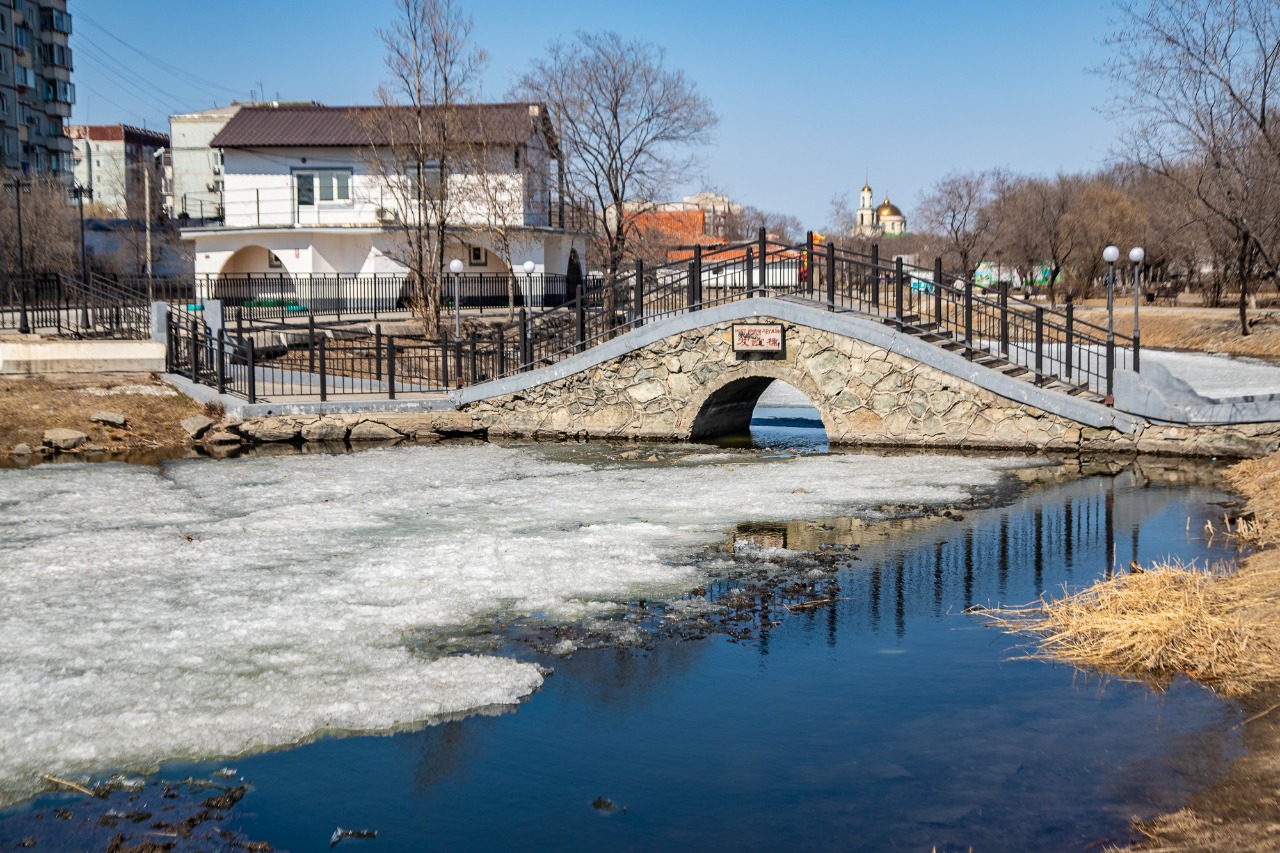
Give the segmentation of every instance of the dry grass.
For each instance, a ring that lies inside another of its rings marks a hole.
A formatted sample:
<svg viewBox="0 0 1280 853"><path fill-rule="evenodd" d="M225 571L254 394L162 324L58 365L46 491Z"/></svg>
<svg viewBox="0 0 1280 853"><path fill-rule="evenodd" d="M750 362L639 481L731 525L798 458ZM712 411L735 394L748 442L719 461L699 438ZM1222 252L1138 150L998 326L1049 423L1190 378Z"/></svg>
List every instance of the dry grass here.
<svg viewBox="0 0 1280 853"><path fill-rule="evenodd" d="M187 445L191 441L180 425L181 419L201 412L201 407L189 398L174 391L151 374L78 375L0 377L0 455L7 456L13 446L24 442L34 449L39 447L45 430L57 427L79 430L89 435L90 442L108 451L123 451ZM97 411L110 411L124 415L129 421L124 429L92 422L90 417Z"/></svg>
<svg viewBox="0 0 1280 853"><path fill-rule="evenodd" d="M1271 627L1248 618L1247 604L1275 583L1274 574L1264 579L1253 573L1240 574L1222 565L1209 569L1168 564L1098 582L1078 593L1020 609L1004 609L988 614L996 625L1011 631L1036 637L1036 648L1027 656L1061 660L1082 668L1143 681L1162 688L1179 675L1187 675L1232 696L1247 695L1280 677L1280 639Z"/></svg>
<svg viewBox="0 0 1280 853"><path fill-rule="evenodd" d="M1250 336L1241 336L1237 310L1229 308L1171 307L1143 307L1140 312L1140 330L1144 347L1222 353L1274 360L1280 359L1280 311L1270 310L1249 311L1248 315L1252 326ZM1095 308L1078 308L1075 316L1101 326L1106 325L1106 311ZM1132 314L1117 311L1117 331L1129 334L1132 324Z"/></svg>

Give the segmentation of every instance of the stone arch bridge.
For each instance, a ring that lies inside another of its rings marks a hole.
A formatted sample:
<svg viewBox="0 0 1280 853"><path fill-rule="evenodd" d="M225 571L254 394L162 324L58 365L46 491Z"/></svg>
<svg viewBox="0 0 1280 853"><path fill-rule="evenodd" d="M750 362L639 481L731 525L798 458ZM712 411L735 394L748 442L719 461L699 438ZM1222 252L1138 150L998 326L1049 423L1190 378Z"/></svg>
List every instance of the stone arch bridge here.
<svg viewBox="0 0 1280 853"><path fill-rule="evenodd" d="M961 353L941 348L889 325L850 313L834 313L804 302L765 297L742 300L660 319L545 368L464 388L452 395L457 405L492 434L686 440L746 431L760 393L777 379L803 392L817 408L831 443L963 447L1075 449L1084 446L1132 445L1140 438L1142 420L1081 396L1043 387L972 362ZM785 335L781 353L736 353L731 337L734 324L780 324Z"/></svg>

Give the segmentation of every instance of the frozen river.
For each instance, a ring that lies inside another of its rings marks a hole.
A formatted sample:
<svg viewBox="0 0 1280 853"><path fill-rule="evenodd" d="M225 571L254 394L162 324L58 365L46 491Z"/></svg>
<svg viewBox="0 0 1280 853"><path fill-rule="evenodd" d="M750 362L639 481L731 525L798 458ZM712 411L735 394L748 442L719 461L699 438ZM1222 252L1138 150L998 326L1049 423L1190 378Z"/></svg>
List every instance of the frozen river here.
<svg viewBox="0 0 1280 853"><path fill-rule="evenodd" d="M1127 825L1128 815L1175 805L1236 749L1222 730L1236 712L1184 683L1158 701L1143 688L1090 686L1062 668L1009 660L1014 642L962 614L971 602L1026 601L1064 584L1085 583L1117 561L1209 553L1182 535L1184 520L1215 514L1216 490L1154 475L1074 477L1046 459L917 455L801 454L705 447L468 445L165 463L40 466L0 472L0 652L0 800L18 803L44 787L44 774L81 779L111 771L207 774L230 760L253 785L247 831L281 849L324 849L334 822L381 827L377 850L421 850L425 832L445 847L717 847L837 846L846 849L990 840L984 813L1005 815L994 827L1026 848L1061 849ZM660 623L727 608L743 620L711 629L645 638L644 619ZM783 585L818 586L821 609L765 602L750 586L766 576ZM26 833L20 811L0 818L0 843ZM627 816L592 804L600 794L631 804ZM620 638L617 648L577 650L602 634ZM487 715L524 701L515 715Z"/></svg>

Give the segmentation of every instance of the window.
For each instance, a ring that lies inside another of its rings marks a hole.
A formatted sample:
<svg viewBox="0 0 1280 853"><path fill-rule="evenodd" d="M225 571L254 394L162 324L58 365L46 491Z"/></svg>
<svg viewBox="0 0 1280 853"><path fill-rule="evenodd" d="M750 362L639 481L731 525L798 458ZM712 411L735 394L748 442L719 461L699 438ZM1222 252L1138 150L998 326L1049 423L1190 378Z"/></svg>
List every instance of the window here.
<svg viewBox="0 0 1280 853"><path fill-rule="evenodd" d="M35 74L31 67L20 65L15 66L15 86L18 88L31 88L35 86Z"/></svg>
<svg viewBox="0 0 1280 853"><path fill-rule="evenodd" d="M351 170L317 170L305 172L295 172L295 178L297 189L297 202L299 206L312 206L318 202L339 202L344 203L350 201L350 190Z"/></svg>
<svg viewBox="0 0 1280 853"><path fill-rule="evenodd" d="M70 48L64 45L52 44L41 44L39 51L42 62L46 65L72 69L72 53Z"/></svg>
<svg viewBox="0 0 1280 853"><path fill-rule="evenodd" d="M7 32L7 20L4 15L0 15L0 34L3 34Z"/></svg>
<svg viewBox="0 0 1280 853"><path fill-rule="evenodd" d="M430 198L438 197L440 184L441 172L439 161L431 161L420 164L422 183L419 185L418 176L419 165L415 164L406 164L405 171L405 181L412 201L421 201L420 187L425 189Z"/></svg>
<svg viewBox="0 0 1280 853"><path fill-rule="evenodd" d="M44 101L55 101L70 104L75 104L75 94L74 85L66 81L44 80Z"/></svg>
<svg viewBox="0 0 1280 853"><path fill-rule="evenodd" d="M283 269L284 265L280 258L273 251L267 250L267 265L269 269Z"/></svg>
<svg viewBox="0 0 1280 853"><path fill-rule="evenodd" d="M14 46L16 51L20 53L31 50L32 40L32 31L28 28L24 26L17 26L14 31Z"/></svg>
<svg viewBox="0 0 1280 853"><path fill-rule="evenodd" d="M7 65L6 54L0 52L0 74L3 74L7 69Z"/></svg>
<svg viewBox="0 0 1280 853"><path fill-rule="evenodd" d="M71 34L72 30L71 17L68 13L58 10L52 10L46 9L41 11L41 24L43 29L56 31L67 34Z"/></svg>
<svg viewBox="0 0 1280 853"><path fill-rule="evenodd" d="M476 267L481 266L487 266L488 262L487 251L485 248L477 246L470 246L470 266Z"/></svg>
<svg viewBox="0 0 1280 853"><path fill-rule="evenodd" d="M0 115L7 116L9 111L8 100L8 96L4 93L0 91Z"/></svg>

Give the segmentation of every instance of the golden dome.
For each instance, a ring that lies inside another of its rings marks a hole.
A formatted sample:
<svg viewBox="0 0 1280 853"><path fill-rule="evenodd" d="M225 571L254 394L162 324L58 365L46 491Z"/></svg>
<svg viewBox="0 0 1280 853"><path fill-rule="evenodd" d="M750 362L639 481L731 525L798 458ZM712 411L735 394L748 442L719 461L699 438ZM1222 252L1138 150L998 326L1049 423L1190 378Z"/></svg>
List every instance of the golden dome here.
<svg viewBox="0 0 1280 853"><path fill-rule="evenodd" d="M876 210L876 215L881 219L888 217L893 217L904 218L904 216L898 207L890 203L887 195L883 202Z"/></svg>
<svg viewBox="0 0 1280 853"><path fill-rule="evenodd" d="M865 183L863 189L862 187L862 192L871 193L872 189L869 184L869 182Z"/></svg>

